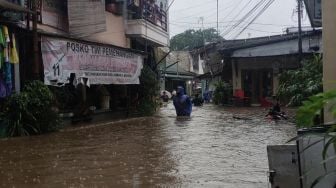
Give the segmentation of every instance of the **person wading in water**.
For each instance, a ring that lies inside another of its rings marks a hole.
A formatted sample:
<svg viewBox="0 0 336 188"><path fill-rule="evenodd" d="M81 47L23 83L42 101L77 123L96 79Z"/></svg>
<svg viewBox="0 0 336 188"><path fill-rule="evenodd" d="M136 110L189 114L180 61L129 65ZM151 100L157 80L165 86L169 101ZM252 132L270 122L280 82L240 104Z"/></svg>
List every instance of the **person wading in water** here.
<svg viewBox="0 0 336 188"><path fill-rule="evenodd" d="M185 94L184 89L184 88L180 86L177 89L177 94L175 98L174 96L173 102L176 112L177 116L190 116L192 111L192 103L189 97Z"/></svg>

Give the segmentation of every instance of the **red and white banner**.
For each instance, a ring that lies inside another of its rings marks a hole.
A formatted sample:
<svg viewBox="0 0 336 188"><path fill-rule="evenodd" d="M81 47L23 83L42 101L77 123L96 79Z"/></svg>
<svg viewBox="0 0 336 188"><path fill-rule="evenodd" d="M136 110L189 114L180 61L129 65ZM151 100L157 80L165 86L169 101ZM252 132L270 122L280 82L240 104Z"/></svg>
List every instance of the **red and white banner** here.
<svg viewBox="0 0 336 188"><path fill-rule="evenodd" d="M42 37L42 41L41 45L44 70L45 84L50 85L57 83L68 83L71 72L76 74L76 78L88 78L90 84L139 84L139 78L143 65L143 58L141 55L124 50L103 45L99 45L63 39L47 37Z"/></svg>

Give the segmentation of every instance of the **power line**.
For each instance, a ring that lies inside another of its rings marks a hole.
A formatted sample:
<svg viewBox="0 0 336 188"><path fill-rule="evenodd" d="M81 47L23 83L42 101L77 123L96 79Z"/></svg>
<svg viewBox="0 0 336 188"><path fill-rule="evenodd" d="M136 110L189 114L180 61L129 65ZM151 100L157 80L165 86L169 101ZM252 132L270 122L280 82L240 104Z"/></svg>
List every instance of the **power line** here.
<svg viewBox="0 0 336 188"><path fill-rule="evenodd" d="M211 15L213 14L212 9L213 11L213 7L210 7L210 8L199 12L190 14L186 16L181 17L177 18L180 20L182 19L195 18L199 18L199 14L200 15L204 13L208 13L209 14L204 14L207 15ZM203 14L203 18L204 16Z"/></svg>
<svg viewBox="0 0 336 188"><path fill-rule="evenodd" d="M210 8L202 11L198 11L197 13L190 14L187 16L180 17L177 19L182 20L184 20L190 18L196 18L198 19L200 15L200 14L205 13L209 13L204 15L201 17L207 18L205 17L210 17L216 14L217 13L213 11L214 8L212 7ZM219 11L222 11L226 10L234 6L232 3L231 5L224 8ZM177 20L171 20L174 22ZM203 5L204 7L204 4ZM210 16L207 16L208 15Z"/></svg>
<svg viewBox="0 0 336 188"><path fill-rule="evenodd" d="M200 7L204 7L204 4L207 3L214 1L212 0L208 0L210 1L203 2L199 4L194 5L189 7L187 7L180 9L170 11L170 13L173 12L178 12L186 10L193 8Z"/></svg>
<svg viewBox="0 0 336 188"><path fill-rule="evenodd" d="M258 17L259 19L259 16L263 14L270 6L275 0L271 0L267 2L267 3L259 13L245 26L234 38L236 38L250 26Z"/></svg>
<svg viewBox="0 0 336 188"><path fill-rule="evenodd" d="M271 31L261 30L259 29L251 28L247 28L247 30L255 31L259 32L268 33L280 34L284 32L282 31L277 32ZM173 25L181 27L187 27L189 26L177 24L171 24ZM189 29L200 29L203 27L199 26L196 26L191 28ZM208 27L204 28L205 30L208 29L215 28L213 27ZM231 26L233 25L230 25L226 26L222 27L222 28L226 28ZM236 26L239 28L245 28L242 26Z"/></svg>
<svg viewBox="0 0 336 188"><path fill-rule="evenodd" d="M234 18L238 18L240 15L248 6L252 1L253 0L249 0L247 4L244 6L243 7L239 12L238 10L238 14L235 16L234 17Z"/></svg>
<svg viewBox="0 0 336 188"><path fill-rule="evenodd" d="M272 26L291 27L295 25L282 24L278 24L266 23L261 23L255 22L251 24L258 25ZM199 25L199 23L193 22L176 21L171 22L169 23L180 24L186 24L195 25ZM230 20L232 21L219 22L219 24L223 24L230 23L238 22L240 20ZM217 23L215 22L208 22L203 24L207 25L213 25ZM246 22L246 23L248 22L244 21L242 22Z"/></svg>
<svg viewBox="0 0 336 188"><path fill-rule="evenodd" d="M227 30L222 33L220 33L224 36L230 33L231 32L247 19L257 11L266 1L267 0L260 0L255 6L240 19L234 26Z"/></svg>
<svg viewBox="0 0 336 188"><path fill-rule="evenodd" d="M236 4L236 6L225 16L223 17L225 18L232 14L240 5L240 4L244 1L240 0L238 4Z"/></svg>
<svg viewBox="0 0 336 188"><path fill-rule="evenodd" d="M169 5L166 11L168 11L172 5L175 1L176 0L172 0L172 1Z"/></svg>

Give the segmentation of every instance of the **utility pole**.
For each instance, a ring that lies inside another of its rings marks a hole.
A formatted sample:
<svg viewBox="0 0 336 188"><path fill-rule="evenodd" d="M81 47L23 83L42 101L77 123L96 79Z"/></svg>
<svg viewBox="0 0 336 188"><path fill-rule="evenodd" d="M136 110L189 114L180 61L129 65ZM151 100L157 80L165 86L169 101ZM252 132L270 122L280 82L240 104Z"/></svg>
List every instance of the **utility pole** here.
<svg viewBox="0 0 336 188"><path fill-rule="evenodd" d="M37 24L37 8L39 0L31 0L32 11L34 12L32 15L32 27L33 25L32 31L33 53L33 63L32 61L33 77L35 79L39 79L39 54L38 41Z"/></svg>
<svg viewBox="0 0 336 188"><path fill-rule="evenodd" d="M217 1L217 36L219 39L219 7L218 0Z"/></svg>
<svg viewBox="0 0 336 188"><path fill-rule="evenodd" d="M201 28L203 40L203 45L205 45L205 41L204 30L204 17L200 17L199 19L199 23L200 21L202 26L201 27Z"/></svg>
<svg viewBox="0 0 336 188"><path fill-rule="evenodd" d="M298 2L298 59L300 63L302 60L302 27L301 23L302 13L302 0L297 0Z"/></svg>

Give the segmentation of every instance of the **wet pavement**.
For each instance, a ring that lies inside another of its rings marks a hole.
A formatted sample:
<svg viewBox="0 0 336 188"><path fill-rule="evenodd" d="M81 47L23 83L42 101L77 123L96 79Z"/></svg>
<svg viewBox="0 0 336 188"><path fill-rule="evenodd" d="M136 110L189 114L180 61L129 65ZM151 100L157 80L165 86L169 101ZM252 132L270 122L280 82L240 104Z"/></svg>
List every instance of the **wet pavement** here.
<svg viewBox="0 0 336 188"><path fill-rule="evenodd" d="M81 128L69 129L61 132L40 136L4 140L0 141L0 187L7 187L162 187L214 187L237 188L257 188L268 187L267 178L268 163L266 149L266 145L280 144L284 143L295 135L295 125L286 121L274 122L263 118L267 110L260 108L226 108L207 105L199 108L195 107L191 118L176 118L172 104L167 107L163 107L156 116L148 118L141 118L109 124Z"/></svg>

